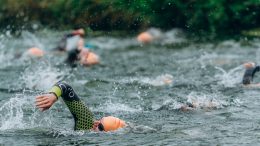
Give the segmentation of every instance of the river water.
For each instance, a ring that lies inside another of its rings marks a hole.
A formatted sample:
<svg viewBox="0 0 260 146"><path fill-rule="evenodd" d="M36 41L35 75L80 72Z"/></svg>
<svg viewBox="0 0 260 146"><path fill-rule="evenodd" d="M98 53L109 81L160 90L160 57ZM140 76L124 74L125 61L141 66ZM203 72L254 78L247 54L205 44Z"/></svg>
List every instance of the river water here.
<svg viewBox="0 0 260 146"><path fill-rule="evenodd" d="M77 66L73 69L63 64L66 55L61 53L53 53L51 50L63 32L44 30L36 33L23 32L21 36L14 37L7 33L0 36L0 145L256 145L260 143L260 129L259 125L260 113L260 91L256 88L246 88L241 85L241 81L244 70L241 64L248 61L260 62L260 46L259 39L251 39L229 40L214 42L208 42L190 41L178 30L163 32L164 38L149 45L141 45L132 37L119 36L115 37L107 35L96 37L87 37L85 41L93 46L92 50L101 56L101 64L90 67ZM96 119L110 115L118 117L127 121L129 127L113 132L73 132L73 118L62 101L58 101L49 111L41 112L35 108L34 97L48 90L58 80L64 80L71 85L87 104L94 114ZM42 58L32 58L22 54L26 49L34 45L43 49L48 53ZM185 111L179 109L188 102L195 102L198 107ZM166 82L167 78L173 82ZM260 79L256 77L255 82Z"/></svg>

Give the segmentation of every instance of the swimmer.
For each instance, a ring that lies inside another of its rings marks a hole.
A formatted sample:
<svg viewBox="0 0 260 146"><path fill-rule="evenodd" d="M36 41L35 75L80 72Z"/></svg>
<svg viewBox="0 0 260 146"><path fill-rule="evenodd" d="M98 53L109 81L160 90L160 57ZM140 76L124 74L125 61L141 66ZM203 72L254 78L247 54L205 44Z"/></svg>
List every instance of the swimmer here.
<svg viewBox="0 0 260 146"><path fill-rule="evenodd" d="M94 118L93 114L85 104L78 96L70 85L67 84L62 82L57 82L51 89L48 94L46 94L40 95L36 97L36 106L42 111L49 109L57 100L61 97L69 109L69 110L73 116L75 124L74 125L74 130L84 130L103 131L105 132L110 131L114 131L121 128L125 127L128 125L124 121L118 118L110 116L101 118L100 120L94 120Z"/></svg>
<svg viewBox="0 0 260 146"><path fill-rule="evenodd" d="M84 42L83 40L79 40L78 43L77 48L72 50L68 51L68 56L66 60L67 63L73 67L75 67L77 62L79 61L80 64L83 65L87 66L94 65L99 63L99 56L93 52L84 47Z"/></svg>
<svg viewBox="0 0 260 146"><path fill-rule="evenodd" d="M243 80L242 81L243 85L253 87L260 87L260 83L252 83L254 75L255 75L255 73L260 71L260 66L257 65L256 67L256 64L253 62L246 62L248 63L244 63L243 66L244 66L246 70L243 76Z"/></svg>
<svg viewBox="0 0 260 146"><path fill-rule="evenodd" d="M82 65L88 66L97 64L101 61L99 61L99 56L93 52L85 48L83 49L82 49L79 55L80 61L79 61L81 65Z"/></svg>
<svg viewBox="0 0 260 146"><path fill-rule="evenodd" d="M29 56L36 57L41 57L46 53L44 51L36 47L31 47L33 48L29 48L26 52L25 54Z"/></svg>
<svg viewBox="0 0 260 146"><path fill-rule="evenodd" d="M69 51L77 48L78 41L84 41L83 38L85 34L85 32L83 28L76 27L71 33L65 35L60 41L58 45L54 50L63 51Z"/></svg>
<svg viewBox="0 0 260 146"><path fill-rule="evenodd" d="M137 41L143 44L147 44L153 42L151 41L157 40L162 36L162 32L160 30L153 28L152 28L148 30L139 34L137 37Z"/></svg>
<svg viewBox="0 0 260 146"><path fill-rule="evenodd" d="M207 100L202 102L197 100L198 99L193 98L195 99L191 99L191 101L187 101L185 105L184 103L180 108L181 111L187 111L200 108L201 109L207 109L205 110L215 109L220 105L212 99L211 100Z"/></svg>

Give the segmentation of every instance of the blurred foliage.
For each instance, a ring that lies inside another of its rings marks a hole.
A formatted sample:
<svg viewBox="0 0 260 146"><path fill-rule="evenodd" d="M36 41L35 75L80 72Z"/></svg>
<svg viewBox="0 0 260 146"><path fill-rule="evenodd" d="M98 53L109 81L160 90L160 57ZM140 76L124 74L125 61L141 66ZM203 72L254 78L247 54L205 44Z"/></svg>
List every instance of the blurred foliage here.
<svg viewBox="0 0 260 146"><path fill-rule="evenodd" d="M0 0L0 27L7 29L22 29L28 25L31 26L32 23L36 23L53 28L64 29L76 26L89 27L94 30L132 30L136 31L151 27L158 27L164 29L168 29L176 27L185 29L185 30L196 33L205 33L218 35L221 34L238 34L243 30L247 30L260 27L260 0L177 0L122 0L118 1L114 0L111 1L107 0L24 0L20 1L16 0Z"/></svg>

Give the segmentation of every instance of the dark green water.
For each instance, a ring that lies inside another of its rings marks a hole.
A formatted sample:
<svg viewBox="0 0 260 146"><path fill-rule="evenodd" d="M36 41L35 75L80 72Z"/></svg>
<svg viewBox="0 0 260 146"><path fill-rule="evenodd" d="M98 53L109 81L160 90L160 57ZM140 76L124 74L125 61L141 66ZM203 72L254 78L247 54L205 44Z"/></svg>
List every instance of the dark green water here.
<svg viewBox="0 0 260 146"><path fill-rule="evenodd" d="M260 89L244 88L240 84L244 70L241 64L247 61L260 62L260 44L258 39L248 41L244 40L238 41L231 40L215 43L193 43L183 37L177 35L175 30L164 33L165 38L151 45L141 46L131 37L116 38L111 36L91 38L87 38L86 42L96 46L93 51L100 55L102 64L87 68L80 66L74 69L61 65L66 54L53 54L50 50L54 45L61 33L45 31L34 34L24 32L22 36L18 38L6 35L0 35L0 83L0 145L7 145L257 145L260 141L260 129L259 125L260 113ZM49 111L43 112L38 111L34 105L34 97L50 88L54 83L62 78L72 85L94 113L96 118L111 115L116 116L128 122L129 127L115 132L106 133L96 132L73 132L73 119L68 110L62 101L57 102ZM49 53L42 59L31 58L24 56L20 58L13 57L34 45L42 48ZM200 105L196 108L185 112L178 109L188 101L194 101ZM166 84L162 81L166 78L172 78L174 83ZM209 104L214 108L208 108ZM256 77L255 81L260 79Z"/></svg>

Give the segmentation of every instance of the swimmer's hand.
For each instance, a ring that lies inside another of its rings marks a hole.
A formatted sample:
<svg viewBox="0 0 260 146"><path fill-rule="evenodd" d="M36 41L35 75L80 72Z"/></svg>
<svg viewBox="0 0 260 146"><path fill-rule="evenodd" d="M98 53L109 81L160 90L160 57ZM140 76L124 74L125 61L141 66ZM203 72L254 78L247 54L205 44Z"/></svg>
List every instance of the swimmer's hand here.
<svg viewBox="0 0 260 146"><path fill-rule="evenodd" d="M46 94L37 96L36 99L36 106L42 111L44 111L50 108L57 100L57 98L54 94L50 93L51 94Z"/></svg>

